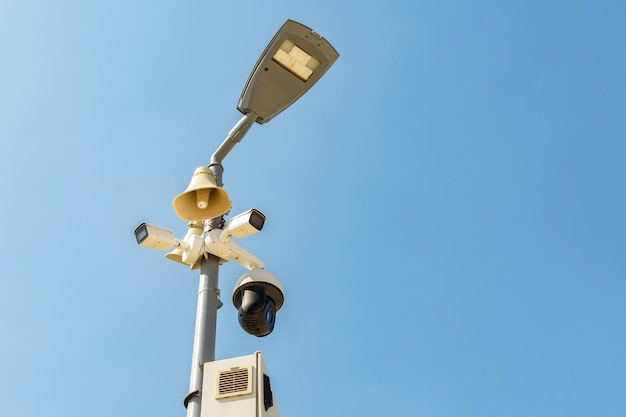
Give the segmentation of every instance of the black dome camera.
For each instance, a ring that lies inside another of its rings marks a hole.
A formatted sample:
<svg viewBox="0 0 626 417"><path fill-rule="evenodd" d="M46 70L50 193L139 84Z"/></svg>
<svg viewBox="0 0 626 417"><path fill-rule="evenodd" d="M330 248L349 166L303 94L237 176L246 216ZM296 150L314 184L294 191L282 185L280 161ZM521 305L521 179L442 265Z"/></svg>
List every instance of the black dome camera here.
<svg viewBox="0 0 626 417"><path fill-rule="evenodd" d="M281 309L284 302L284 295L281 284L274 275L263 269L255 269L248 272L241 277L235 286L233 293L233 303L238 312L238 320L241 327L248 333L255 336L260 337L266 336L272 332L274 328L276 319L276 313Z"/></svg>
<svg viewBox="0 0 626 417"><path fill-rule="evenodd" d="M275 304L272 299L266 296L266 292L264 286L260 285L252 285L242 290L242 301L238 311L238 318L240 326L248 333L260 337L265 336L271 333L274 327L276 314Z"/></svg>

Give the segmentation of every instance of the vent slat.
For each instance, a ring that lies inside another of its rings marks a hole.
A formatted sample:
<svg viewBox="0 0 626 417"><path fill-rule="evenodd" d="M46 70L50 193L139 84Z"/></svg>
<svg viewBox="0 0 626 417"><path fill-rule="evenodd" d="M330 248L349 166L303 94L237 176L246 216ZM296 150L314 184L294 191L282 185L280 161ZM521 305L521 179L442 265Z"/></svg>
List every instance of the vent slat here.
<svg viewBox="0 0 626 417"><path fill-rule="evenodd" d="M236 396L245 395L252 393L252 366L240 368L220 371L218 375L218 380L216 398L224 398Z"/></svg>

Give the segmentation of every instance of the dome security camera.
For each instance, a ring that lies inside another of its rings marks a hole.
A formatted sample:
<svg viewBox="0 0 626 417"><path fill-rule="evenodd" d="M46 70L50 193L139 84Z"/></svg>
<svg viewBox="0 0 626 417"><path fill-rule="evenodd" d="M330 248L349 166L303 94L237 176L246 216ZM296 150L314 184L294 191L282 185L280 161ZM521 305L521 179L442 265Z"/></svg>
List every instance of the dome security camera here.
<svg viewBox="0 0 626 417"><path fill-rule="evenodd" d="M276 314L282 307L284 303L284 291L281 284L274 274L264 269L253 269L242 275L235 285L232 297L233 305L238 311L238 317L240 325L247 333L258 337L262 337L271 333L274 329Z"/></svg>

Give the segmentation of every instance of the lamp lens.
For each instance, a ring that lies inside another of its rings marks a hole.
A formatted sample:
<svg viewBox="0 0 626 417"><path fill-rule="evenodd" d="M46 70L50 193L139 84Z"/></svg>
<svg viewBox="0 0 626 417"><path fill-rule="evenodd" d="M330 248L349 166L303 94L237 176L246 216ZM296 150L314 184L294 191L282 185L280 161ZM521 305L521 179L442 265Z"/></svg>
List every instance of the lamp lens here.
<svg viewBox="0 0 626 417"><path fill-rule="evenodd" d="M320 61L316 59L289 40L285 40L273 57L274 60L290 72L304 81L307 81L313 73L320 65Z"/></svg>

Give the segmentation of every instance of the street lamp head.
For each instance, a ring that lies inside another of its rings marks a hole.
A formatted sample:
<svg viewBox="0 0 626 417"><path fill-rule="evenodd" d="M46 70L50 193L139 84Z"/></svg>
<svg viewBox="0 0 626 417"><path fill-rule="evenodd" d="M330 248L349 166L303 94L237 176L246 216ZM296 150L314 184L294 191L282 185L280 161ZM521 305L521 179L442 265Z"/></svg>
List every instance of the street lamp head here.
<svg viewBox="0 0 626 417"><path fill-rule="evenodd" d="M288 19L271 40L252 71L240 98L238 108L243 114L253 113L257 115L256 121L261 124L266 123L293 103L315 84L337 59L339 55L329 42L306 26Z"/></svg>
<svg viewBox="0 0 626 417"><path fill-rule="evenodd" d="M173 202L173 206L179 218L188 221L198 221L212 219L227 213L230 209L232 204L227 192L216 184L216 181L210 168L206 167L199 167L195 171L188 187L183 193L174 198Z"/></svg>

